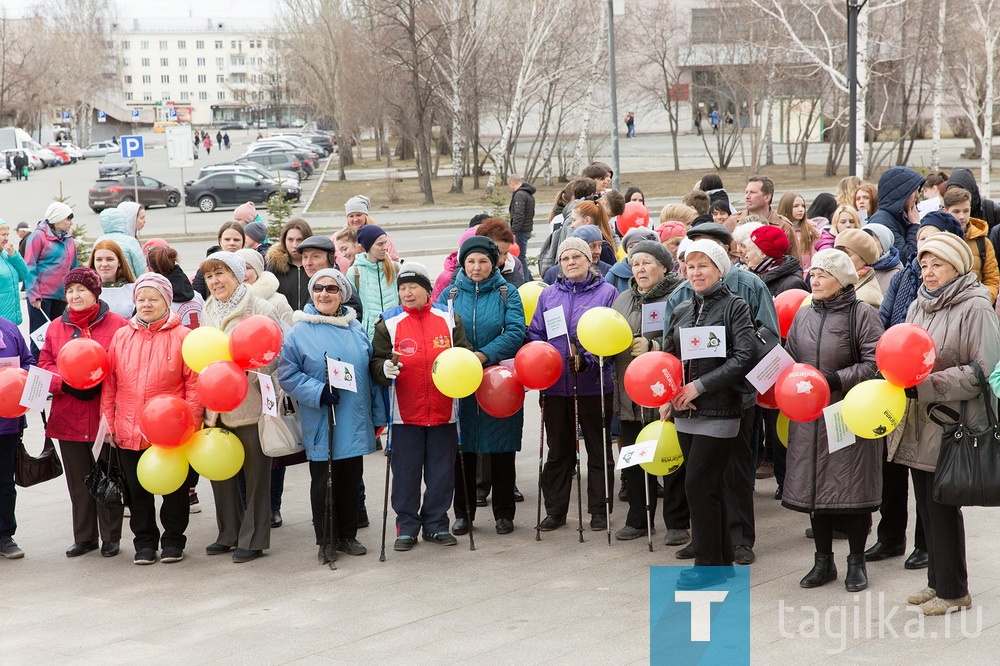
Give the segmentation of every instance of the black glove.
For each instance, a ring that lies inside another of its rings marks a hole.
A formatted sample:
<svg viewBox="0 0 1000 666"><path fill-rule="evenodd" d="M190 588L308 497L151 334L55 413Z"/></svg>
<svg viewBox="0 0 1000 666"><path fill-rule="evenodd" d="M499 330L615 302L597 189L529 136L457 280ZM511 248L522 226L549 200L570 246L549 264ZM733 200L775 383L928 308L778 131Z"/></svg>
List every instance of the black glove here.
<svg viewBox="0 0 1000 666"><path fill-rule="evenodd" d="M578 354L580 355L568 356L567 359L568 364L571 371L582 372L586 372L590 366L590 365L587 359L583 354Z"/></svg>
<svg viewBox="0 0 1000 666"><path fill-rule="evenodd" d="M338 390L332 390L330 386L325 386L320 398L320 404L324 406L335 406L339 404L340 398Z"/></svg>
<svg viewBox="0 0 1000 666"><path fill-rule="evenodd" d="M917 400L918 398L918 391L916 387L904 388L904 393L906 397L910 399Z"/></svg>
<svg viewBox="0 0 1000 666"><path fill-rule="evenodd" d="M836 372L824 372L823 375L827 382L831 392L838 392L842 390L842 384L840 379Z"/></svg>
<svg viewBox="0 0 1000 666"><path fill-rule="evenodd" d="M63 392L81 401L90 401L98 397L101 392L101 384L86 390L76 389L64 382L63 381L62 388Z"/></svg>

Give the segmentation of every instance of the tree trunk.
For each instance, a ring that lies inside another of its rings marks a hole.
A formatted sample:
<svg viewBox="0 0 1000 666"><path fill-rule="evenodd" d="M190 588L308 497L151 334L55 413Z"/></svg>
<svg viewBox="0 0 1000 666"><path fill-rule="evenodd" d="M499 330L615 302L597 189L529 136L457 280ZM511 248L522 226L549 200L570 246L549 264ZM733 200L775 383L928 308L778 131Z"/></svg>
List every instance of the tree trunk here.
<svg viewBox="0 0 1000 666"><path fill-rule="evenodd" d="M581 127L570 170L573 175L580 172L581 164L586 147L590 120L593 107L593 98L597 75L597 69L604 51L605 44L600 40L594 40L595 48L591 63L588 79L587 89L582 102L584 113L581 123ZM617 118L612 120L617 123Z"/></svg>
<svg viewBox="0 0 1000 666"><path fill-rule="evenodd" d="M989 199L991 186L992 150L993 120L995 60L996 37L988 31L989 21L983 24L985 52L985 102L983 106L983 142L980 160L980 169L981 173L979 187L982 199Z"/></svg>
<svg viewBox="0 0 1000 666"><path fill-rule="evenodd" d="M453 177L450 192L459 194L463 193L463 165L466 140L463 123L463 108L462 97L459 83L456 79L452 84L452 126L451 131L452 137L452 159Z"/></svg>
<svg viewBox="0 0 1000 666"><path fill-rule="evenodd" d="M868 75L868 65L867 61L869 36L869 11L858 11L857 32L858 59L857 64L857 89L858 87L856 114L856 138L857 150L856 154L857 174L859 178L864 179L864 174L868 152L865 140L866 134Z"/></svg>
<svg viewBox="0 0 1000 666"><path fill-rule="evenodd" d="M939 0L938 30L937 35L937 56L936 60L937 66L934 80L933 91L932 139L930 169L936 171L940 169L940 151L944 81L944 49L946 13L947 4L946 0Z"/></svg>

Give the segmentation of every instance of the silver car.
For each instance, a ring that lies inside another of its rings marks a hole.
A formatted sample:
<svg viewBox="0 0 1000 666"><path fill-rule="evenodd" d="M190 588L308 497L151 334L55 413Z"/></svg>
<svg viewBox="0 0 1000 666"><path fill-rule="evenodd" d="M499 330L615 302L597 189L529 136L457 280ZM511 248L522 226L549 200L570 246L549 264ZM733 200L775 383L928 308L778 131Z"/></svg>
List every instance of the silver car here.
<svg viewBox="0 0 1000 666"><path fill-rule="evenodd" d="M83 158L101 158L110 153L120 152L120 146L113 141L107 140L92 143L82 149Z"/></svg>

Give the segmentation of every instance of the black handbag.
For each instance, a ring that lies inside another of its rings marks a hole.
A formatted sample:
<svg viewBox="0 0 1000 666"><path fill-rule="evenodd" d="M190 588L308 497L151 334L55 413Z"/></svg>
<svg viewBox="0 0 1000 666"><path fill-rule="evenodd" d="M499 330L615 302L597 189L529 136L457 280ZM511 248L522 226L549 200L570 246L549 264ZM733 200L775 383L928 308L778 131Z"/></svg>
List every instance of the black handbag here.
<svg viewBox="0 0 1000 666"><path fill-rule="evenodd" d="M15 485L22 487L29 487L62 476L63 468L52 439L46 436L41 453L36 457L31 456L26 450L22 437L17 453L15 471ZM47 429L47 419L44 411L41 412L43 424Z"/></svg>
<svg viewBox="0 0 1000 666"><path fill-rule="evenodd" d="M105 444L101 454L95 462L93 467L84 480L85 485L96 500L107 508L120 508L126 504L126 482L121 467L117 448L113 447L106 457L103 452L109 446Z"/></svg>
<svg viewBox="0 0 1000 666"><path fill-rule="evenodd" d="M979 365L973 361L972 366L976 374L989 421L989 427L980 432L972 432L965 422L966 400L962 404L961 410L956 423L942 425L944 431L932 488L933 499L938 503L955 506L1000 506L1000 427L994 407L995 400Z"/></svg>

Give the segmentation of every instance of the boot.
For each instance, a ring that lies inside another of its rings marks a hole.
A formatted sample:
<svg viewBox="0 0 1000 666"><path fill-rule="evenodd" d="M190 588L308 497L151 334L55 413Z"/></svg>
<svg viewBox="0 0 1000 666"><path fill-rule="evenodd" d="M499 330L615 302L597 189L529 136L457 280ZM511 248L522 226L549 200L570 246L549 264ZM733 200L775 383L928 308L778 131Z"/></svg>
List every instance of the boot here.
<svg viewBox="0 0 1000 666"><path fill-rule="evenodd" d="M833 557L833 553L815 553L815 563L812 569L800 582L800 586L804 588L815 588L837 579L837 571Z"/></svg>
<svg viewBox="0 0 1000 666"><path fill-rule="evenodd" d="M868 582L864 554L849 554L847 559L848 565L847 573L845 577L845 587L848 592L859 592L868 588Z"/></svg>

